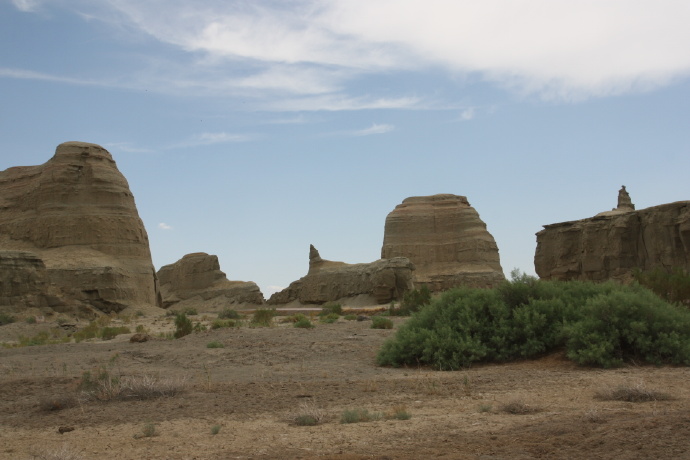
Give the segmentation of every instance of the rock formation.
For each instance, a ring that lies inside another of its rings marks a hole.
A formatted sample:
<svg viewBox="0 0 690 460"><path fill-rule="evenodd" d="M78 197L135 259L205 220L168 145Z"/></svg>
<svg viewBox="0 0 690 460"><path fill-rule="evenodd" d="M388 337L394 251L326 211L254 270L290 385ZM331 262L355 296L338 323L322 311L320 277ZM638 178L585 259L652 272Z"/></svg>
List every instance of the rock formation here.
<svg viewBox="0 0 690 460"><path fill-rule="evenodd" d="M24 299L12 304L15 310L31 306L61 305L79 309L94 308L103 312L118 312L129 306L158 306L157 286L146 233L127 182L118 169L109 152L98 145L78 142L67 142L58 146L52 159L40 166L14 167L0 172L0 249L3 253L0 272L13 264L18 267L12 280L1 274L0 299Z"/></svg>
<svg viewBox="0 0 690 460"><path fill-rule="evenodd" d="M679 267L690 271L690 201L675 202L635 211L624 186L619 194L619 206L612 211L603 212L591 218L547 225L537 235L537 247L535 255L535 269L540 278L560 280L590 280L599 281L613 279L629 282L635 269L646 270L658 268L669 269Z"/></svg>
<svg viewBox="0 0 690 460"><path fill-rule="evenodd" d="M477 287L492 287L504 280L496 243L475 209L471 207L466 197L447 194L407 198L386 217L382 254L382 258L407 257L416 267L414 274L414 285L426 284L431 291L439 291L462 285Z"/></svg>
<svg viewBox="0 0 690 460"><path fill-rule="evenodd" d="M408 259L400 257L389 259L382 259L371 263L353 264L324 260L314 246L310 246L309 272L306 276L290 284L288 288L272 295L268 302L270 304L286 304L296 300L304 304L319 304L364 295L372 296L378 304L384 304L396 299L401 299L403 294L413 287L412 280L412 274L414 267Z"/></svg>
<svg viewBox="0 0 690 460"><path fill-rule="evenodd" d="M157 274L160 285L164 309L178 304L175 308L181 307L178 303L183 302L185 307L193 307L198 309L215 310L238 304L264 304L264 298L259 288L254 282L232 281L228 280L225 273L221 271L217 256L204 253L195 253L186 255L175 263L161 267Z"/></svg>

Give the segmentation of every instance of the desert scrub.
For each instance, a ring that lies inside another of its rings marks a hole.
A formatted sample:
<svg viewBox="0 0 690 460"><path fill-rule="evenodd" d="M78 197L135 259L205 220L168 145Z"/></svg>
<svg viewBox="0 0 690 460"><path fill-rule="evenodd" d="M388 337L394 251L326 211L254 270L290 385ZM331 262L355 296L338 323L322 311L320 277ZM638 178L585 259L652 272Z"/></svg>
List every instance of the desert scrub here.
<svg viewBox="0 0 690 460"><path fill-rule="evenodd" d="M307 400L301 402L296 412L290 415L290 423L299 426L315 426L325 421L326 416L324 411L318 407L313 400Z"/></svg>
<svg viewBox="0 0 690 460"><path fill-rule="evenodd" d="M256 309L252 317L251 325L258 326L269 327L273 325L273 319L276 314L276 309Z"/></svg>
<svg viewBox="0 0 690 460"><path fill-rule="evenodd" d="M568 357L580 364L610 367L619 365L626 361L643 361L655 363L690 364L690 310L663 301L649 290L638 285L624 286L611 282L606 283L541 281L514 272L512 281L507 281L494 289L459 288L447 291L412 316L380 349L377 358L378 364L396 366L426 364L446 371L469 366L475 362L499 362L536 357L564 347Z"/></svg>
<svg viewBox="0 0 690 460"><path fill-rule="evenodd" d="M221 425L213 425L211 428L211 433L212 435L216 435L220 432L221 428Z"/></svg>
<svg viewBox="0 0 690 460"><path fill-rule="evenodd" d="M344 316L344 319L348 321L352 321L357 320L357 315L353 314L348 314Z"/></svg>
<svg viewBox="0 0 690 460"><path fill-rule="evenodd" d="M107 367L103 366L83 373L78 389L83 400L90 401L135 400L144 400L175 396L185 390L187 385L187 378L177 379L164 379L158 376L146 374L141 375L123 376L114 373Z"/></svg>
<svg viewBox="0 0 690 460"><path fill-rule="evenodd" d="M226 320L218 319L216 319L211 322L211 329L227 328L231 328L238 327L239 324L237 320L230 319Z"/></svg>
<svg viewBox="0 0 690 460"><path fill-rule="evenodd" d="M111 327L108 326L101 328L97 335L104 340L110 340L121 334L127 334L132 332L127 326Z"/></svg>
<svg viewBox="0 0 690 460"><path fill-rule="evenodd" d="M5 313L0 313L0 326L12 323L16 321L15 317L9 314Z"/></svg>
<svg viewBox="0 0 690 460"><path fill-rule="evenodd" d="M380 316L374 316L373 318L372 316L372 321L371 328L378 329L392 329L393 327L393 321L388 318L387 318Z"/></svg>
<svg viewBox="0 0 690 460"><path fill-rule="evenodd" d="M524 415L529 414L536 413L541 411L541 409L535 406L531 406L520 400L515 400L504 404L500 406L500 411L508 414L519 415Z"/></svg>
<svg viewBox="0 0 690 460"><path fill-rule="evenodd" d="M383 418L382 414L377 412L370 413L367 409L356 408L356 409L345 410L341 415L340 423L344 424L366 422L377 420L379 420Z"/></svg>
<svg viewBox="0 0 690 460"><path fill-rule="evenodd" d="M295 328L299 328L310 329L315 327L312 323L308 318L304 317L295 322L294 325Z"/></svg>
<svg viewBox="0 0 690 460"><path fill-rule="evenodd" d="M406 292L403 296L403 300L398 308L392 303L389 309L389 314L395 316L408 316L422 308L424 306L429 304L431 300L431 293L427 285L425 284L419 289L417 289Z"/></svg>
<svg viewBox="0 0 690 460"><path fill-rule="evenodd" d="M147 423L142 427L141 431L133 436L136 440L141 438L158 436L158 432L155 424L153 423Z"/></svg>
<svg viewBox="0 0 690 460"><path fill-rule="evenodd" d="M19 336L17 344L8 344L9 348L19 347L49 345L54 344L66 343L71 341L70 337L63 335L63 331L57 328L50 331L42 331L31 337Z"/></svg>
<svg viewBox="0 0 690 460"><path fill-rule="evenodd" d="M224 308L218 315L218 319L231 319L236 320L241 319L241 316L236 310L228 308Z"/></svg>
<svg viewBox="0 0 690 460"><path fill-rule="evenodd" d="M320 316L320 322L326 324L331 324L337 322L340 316L338 314L334 313L330 313L325 315Z"/></svg>
<svg viewBox="0 0 690 460"><path fill-rule="evenodd" d="M217 341L214 341L207 343L206 347L209 348L224 348L224 344L221 342Z"/></svg>
<svg viewBox="0 0 690 460"><path fill-rule="evenodd" d="M407 410L406 406L395 406L386 416L387 419L402 420L409 420L411 417L411 413Z"/></svg>
<svg viewBox="0 0 690 460"><path fill-rule="evenodd" d="M178 313L175 317L174 322L176 329L173 336L177 339L183 337L192 333L193 329L193 325L191 320L187 317L185 313Z"/></svg>
<svg viewBox="0 0 690 460"><path fill-rule="evenodd" d="M648 388L643 383L639 383L635 385L620 385L612 389L608 388L597 392L595 395L595 399L610 401L639 402L662 401L672 399L669 394Z"/></svg>
<svg viewBox="0 0 690 460"><path fill-rule="evenodd" d="M340 316L342 315L343 311L342 305L338 303L325 303L327 304L323 305L322 310L319 314L319 316L325 316L333 314Z"/></svg>

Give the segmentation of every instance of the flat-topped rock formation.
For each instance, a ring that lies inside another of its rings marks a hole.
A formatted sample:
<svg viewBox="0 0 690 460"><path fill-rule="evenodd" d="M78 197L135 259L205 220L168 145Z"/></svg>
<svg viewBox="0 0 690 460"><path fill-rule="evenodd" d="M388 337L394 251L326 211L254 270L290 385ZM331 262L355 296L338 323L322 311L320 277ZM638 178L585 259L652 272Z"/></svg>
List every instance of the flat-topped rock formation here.
<svg viewBox="0 0 690 460"><path fill-rule="evenodd" d="M234 281L228 280L225 273L220 270L220 265L217 256L200 252L186 255L175 263L161 267L157 274L160 285L164 308L174 307L178 309L183 301L185 307L192 307L211 311L239 304L264 304L264 298L259 288L254 282Z"/></svg>
<svg viewBox="0 0 690 460"><path fill-rule="evenodd" d="M598 214L591 218L547 225L537 235L537 246L535 256L535 269L540 278L559 280L589 280L600 281L612 279L629 282L635 269L641 270L683 268L690 271L690 200L660 205L636 211L624 186L619 193L619 202L616 209Z"/></svg>
<svg viewBox="0 0 690 460"><path fill-rule="evenodd" d="M449 194L441 194L431 196L411 197L406 199L386 217L382 253L382 258L387 259L398 257L407 257L415 265L414 280L416 286L425 284L433 291L440 291L459 286L492 287L504 280L497 244L477 212L469 203L466 197Z"/></svg>
<svg viewBox="0 0 690 460"><path fill-rule="evenodd" d="M286 304L294 301L298 301L303 304L323 304L327 302L364 295L371 296L377 303L382 304L401 299L404 293L413 287L412 280L413 264L406 258L381 259L371 263L351 264L326 260L321 258L313 244L310 248L309 261L309 270L306 276L290 284L288 288L272 295L268 302L273 305Z"/></svg>
<svg viewBox="0 0 690 460"><path fill-rule="evenodd" d="M24 251L24 266L17 272L19 279L27 275L27 270L45 271L45 281L27 284L32 292L23 292L20 297L33 300L11 305L16 310L35 304L49 285L53 299L51 303L81 309L93 308L103 312L118 312L129 306L158 306L159 302L154 268L151 259L147 233L137 211L134 199L127 182L108 151L98 145L79 142L67 142L58 146L52 159L40 166L12 167L0 173L0 250L5 251ZM15 297L16 288L4 282L0 285L0 299ZM20 263L18 258L10 262L5 252L4 263Z"/></svg>

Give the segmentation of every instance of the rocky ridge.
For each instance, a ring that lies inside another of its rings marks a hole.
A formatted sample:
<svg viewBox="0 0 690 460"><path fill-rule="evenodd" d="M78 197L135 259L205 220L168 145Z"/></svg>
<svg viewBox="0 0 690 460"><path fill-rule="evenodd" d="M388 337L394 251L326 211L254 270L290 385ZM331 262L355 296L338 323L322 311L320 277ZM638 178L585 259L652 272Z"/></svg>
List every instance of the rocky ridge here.
<svg viewBox="0 0 690 460"><path fill-rule="evenodd" d="M406 258L381 259L371 263L350 264L322 259L316 247L310 246L308 275L292 283L285 289L272 295L268 301L271 305L285 304L297 301L303 304L323 304L327 302L364 295L370 296L379 304L384 304L397 299L401 299L404 293L413 287L412 276L414 265Z"/></svg>
<svg viewBox="0 0 690 460"><path fill-rule="evenodd" d="M192 307L206 311L211 311L242 304L249 304L260 305L264 303L264 298L259 288L254 282L234 281L228 280L225 273L220 270L220 265L217 256L201 252L186 255L175 263L161 267L157 274L159 281L164 308L181 308Z"/></svg>
<svg viewBox="0 0 690 460"><path fill-rule="evenodd" d="M415 265L414 280L415 285L425 284L433 291L440 291L462 285L476 287L492 287L504 280L497 244L477 212L469 203L466 197L449 194L441 194L430 196L411 197L404 200L386 217L383 246L380 257L387 259L398 257L407 257Z"/></svg>
<svg viewBox="0 0 690 460"><path fill-rule="evenodd" d="M591 218L546 225L537 235L537 246L535 254L535 269L540 278L558 280L586 280L601 281L611 279L630 282L634 270L641 270L682 268L690 271L690 201L682 201L636 210L624 186L619 193L618 206L611 211L602 212Z"/></svg>
<svg viewBox="0 0 690 460"><path fill-rule="evenodd" d="M159 305L157 285L146 231L137 211L128 183L117 167L109 152L96 144L67 142L58 146L54 156L43 165L11 168L0 172L0 283L0 303L5 303L5 308L48 307L65 310L118 312L128 307L154 307Z"/></svg>

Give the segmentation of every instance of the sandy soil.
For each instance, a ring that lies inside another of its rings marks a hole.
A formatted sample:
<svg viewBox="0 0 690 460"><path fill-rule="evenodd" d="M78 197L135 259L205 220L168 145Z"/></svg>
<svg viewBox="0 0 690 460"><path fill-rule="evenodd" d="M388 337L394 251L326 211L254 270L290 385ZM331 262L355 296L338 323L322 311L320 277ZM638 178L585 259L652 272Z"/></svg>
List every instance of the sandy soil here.
<svg viewBox="0 0 690 460"><path fill-rule="evenodd" d="M557 354L534 361L476 367L458 372L438 372L423 368L384 369L375 365L375 353L392 331L370 329L370 322L344 321L319 325L310 331L285 325L267 328L222 329L194 334L180 339L130 343L127 335L108 341L0 349L0 459L58 458L67 459L68 455L46 456L61 449L84 459L428 459L690 459L690 369L682 367L631 366L614 370L580 368ZM141 401L83 401L62 410L46 410L46 400L74 399L82 374L100 366L119 376L151 375L173 380L186 379L185 391L175 396ZM598 400L596 393L622 385L640 385L669 394L669 400L638 403ZM387 413L402 406L412 415L409 420L385 419L362 423L340 424L342 412L351 408ZM326 413L326 421L316 426L297 426L290 420L307 402ZM0 327L0 342L21 331L25 336L48 325L14 324ZM537 411L526 414L510 414L501 410L503 405L518 401ZM168 318L138 320L157 330L173 330ZM155 424L156 436L141 436L147 424ZM223 342L224 348L206 348L210 341ZM61 435L59 427L74 429Z"/></svg>

